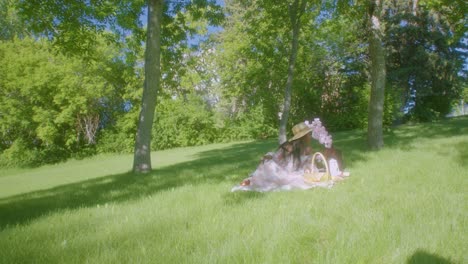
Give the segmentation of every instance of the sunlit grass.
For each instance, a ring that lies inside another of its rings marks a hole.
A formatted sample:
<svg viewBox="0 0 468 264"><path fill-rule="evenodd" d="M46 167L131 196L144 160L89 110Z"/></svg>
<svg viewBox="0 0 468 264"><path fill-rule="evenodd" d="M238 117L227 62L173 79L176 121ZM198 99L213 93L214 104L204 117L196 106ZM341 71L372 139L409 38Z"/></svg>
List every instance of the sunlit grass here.
<svg viewBox="0 0 468 264"><path fill-rule="evenodd" d="M69 161L65 164L49 165L33 169L8 169L0 170L0 199L8 196L55 187L60 185L74 183L97 178L130 171L133 159L133 155L128 154L126 155L100 155L83 160L73 160ZM160 151L153 153L152 158L152 163L158 168L172 165L176 163L192 161L198 158L197 154L205 150L210 150L228 147L234 143L228 143L226 144L215 144L207 146L184 148Z"/></svg>
<svg viewBox="0 0 468 264"><path fill-rule="evenodd" d="M247 142L170 150L156 153L154 162L159 164L153 173L137 177L127 172L131 165L132 156L106 156L36 169L16 171L10 175L3 174L0 180L10 179L8 185L0 184L0 263L467 263L467 233L468 119L464 118L437 123L402 127L388 133L386 137L387 148L378 152L365 152L363 132L357 131L335 134L336 146L342 148L352 177L330 189L265 193L246 192L231 193L229 189L255 168L261 154L275 147L275 141ZM23 187L29 180L31 185Z"/></svg>

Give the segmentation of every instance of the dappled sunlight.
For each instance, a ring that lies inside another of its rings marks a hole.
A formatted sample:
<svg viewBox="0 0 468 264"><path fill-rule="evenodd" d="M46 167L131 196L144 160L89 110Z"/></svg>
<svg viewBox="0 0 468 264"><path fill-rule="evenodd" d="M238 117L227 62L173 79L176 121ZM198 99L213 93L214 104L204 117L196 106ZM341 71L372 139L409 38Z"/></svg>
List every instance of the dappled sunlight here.
<svg viewBox="0 0 468 264"><path fill-rule="evenodd" d="M389 147L396 147L406 149L410 148L412 144L419 140L447 138L459 135L461 136L468 134L468 118L464 117L459 118L454 118L445 120L435 123L425 123L414 125L404 125L397 128L386 134L385 141L385 145Z"/></svg>
<svg viewBox="0 0 468 264"><path fill-rule="evenodd" d="M194 185L202 183L219 183L224 181L233 182L243 177L255 168L261 153L270 148L270 144L258 142L240 143L221 149L207 150L198 154L196 159L155 169L151 173L141 174L125 173L105 176L80 182L5 198L0 200L0 214L4 217L0 218L0 228L4 228L8 225L21 224L33 220L38 217L64 209L69 209L93 206L113 202L119 202L137 199L162 191L187 185Z"/></svg>
<svg viewBox="0 0 468 264"><path fill-rule="evenodd" d="M64 209L93 206L113 202L119 202L137 199L162 191L187 185L195 185L205 183L219 183L236 184L254 170L263 154L276 148L276 143L273 139L265 141L260 141L230 144L222 148L208 149L197 152L196 148L192 149L190 153L193 157L188 160L178 163L172 160L173 164L155 169L150 173L138 175L129 172L104 176L75 183L55 187L45 190L36 191L0 199L0 228L4 228L8 225L21 224L33 220L38 217ZM404 146L417 139L447 136L466 133L468 119L462 119L437 125L437 129L432 129L428 124L415 127L403 127L388 137L393 137L393 143L388 144L389 148ZM352 168L357 162L364 161L369 158L364 146L365 139L362 132L351 132L349 133L338 133L336 137L336 144L343 152L347 166ZM456 158L459 163L466 167L467 143L463 142L454 146ZM238 196L225 196L225 204L232 204L241 203L243 199L257 198L257 195L242 195ZM438 129L442 129L442 135L437 134Z"/></svg>
<svg viewBox="0 0 468 264"><path fill-rule="evenodd" d="M252 192L229 192L232 181L216 173L234 169L229 163L251 164L254 168L257 161L239 158L232 160L209 155L190 165L183 163L155 170L149 174L139 175L130 174L115 175L35 193L35 197L23 195L0 203L1 216L12 214L13 218L1 219L1 257L19 262L35 255L44 263L63 260L69 263L106 263L125 262L204 263L207 258L220 263L236 263L240 260L250 264L274 251L273 263L306 262L311 259L321 263L353 263L357 262L416 263L418 259L428 259L414 253L419 248L431 249L431 259L442 256L460 260L463 256L450 241L463 242L463 208L460 204L464 201L463 189L453 190L459 176L450 177L444 185L437 184L437 175L418 175L415 168L407 167L391 171L383 170L412 155L398 150L392 150L379 153L390 165L382 165L377 159L368 159L368 168L360 167L360 173L331 189L266 193ZM210 158L220 160L220 165L209 165ZM239 175L250 170L250 165L246 165ZM396 153L406 156L388 159ZM431 171L433 165L423 171L424 174ZM424 155L430 160L431 153Z"/></svg>
<svg viewBox="0 0 468 264"><path fill-rule="evenodd" d="M44 263L56 260L103 263L142 261L148 263L161 260L168 263L192 262L201 263L209 258L215 262L237 262L240 254L244 262L251 263L274 250L273 262L307 262L312 259L320 263L347 263L362 262L409 263L457 263L464 258L458 246L463 240L464 202L466 197L463 184L467 141L463 122L450 123L452 135L438 136L428 130L417 138L412 131L415 127L401 127L386 135L397 141L380 151L370 152L365 149L365 133L361 131L337 133L334 138L337 147L341 149L352 172L351 177L330 189L317 189L308 191L270 192L230 192L231 188L255 169L264 152L276 149L276 139L248 142L165 151L166 165L157 167L148 174L118 173L0 199L0 259L28 260L30 256L39 256ZM402 149L402 144L412 144L412 148ZM330 255L330 247L340 253Z"/></svg>

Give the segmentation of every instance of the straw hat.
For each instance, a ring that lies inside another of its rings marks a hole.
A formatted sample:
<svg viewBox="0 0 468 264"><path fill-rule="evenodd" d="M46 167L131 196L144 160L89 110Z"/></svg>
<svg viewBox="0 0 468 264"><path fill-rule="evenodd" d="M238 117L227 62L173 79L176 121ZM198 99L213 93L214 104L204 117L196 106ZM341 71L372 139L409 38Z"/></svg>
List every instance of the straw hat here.
<svg viewBox="0 0 468 264"><path fill-rule="evenodd" d="M290 142L298 139L304 136L312 131L312 129L303 122L296 125L292 128L292 131L294 136L290 139L288 141Z"/></svg>

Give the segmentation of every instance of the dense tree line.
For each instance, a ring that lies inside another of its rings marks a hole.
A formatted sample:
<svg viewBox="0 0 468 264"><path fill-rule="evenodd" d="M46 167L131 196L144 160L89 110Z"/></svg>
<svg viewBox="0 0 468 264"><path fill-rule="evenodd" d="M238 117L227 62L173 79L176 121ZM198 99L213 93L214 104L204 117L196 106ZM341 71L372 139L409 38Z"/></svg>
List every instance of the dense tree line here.
<svg viewBox="0 0 468 264"><path fill-rule="evenodd" d="M160 50L160 83L151 128L152 150L245 139L277 138L281 120L287 132L294 123L319 116L330 131L367 128L372 81L372 24L371 1L353 3L349 1L252 1L226 0L222 7L211 1L164 1L162 8ZM60 3L40 8L40 1L0 0L0 166L31 166L104 152L130 152L134 150L145 77L144 61L146 36L144 15L146 6L145 1L77 1L67 5ZM445 116L454 104L466 99L466 18L464 1L378 1L381 36L380 43L382 58L385 68L382 120L384 126L409 121L430 121Z"/></svg>

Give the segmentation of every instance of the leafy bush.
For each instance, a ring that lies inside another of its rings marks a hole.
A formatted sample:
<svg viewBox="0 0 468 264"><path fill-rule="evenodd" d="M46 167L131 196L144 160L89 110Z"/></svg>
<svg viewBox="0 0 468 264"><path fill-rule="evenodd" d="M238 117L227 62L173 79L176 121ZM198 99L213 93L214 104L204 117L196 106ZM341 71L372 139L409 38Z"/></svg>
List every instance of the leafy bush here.
<svg viewBox="0 0 468 264"><path fill-rule="evenodd" d="M130 112L122 113L118 120L116 122L114 126L101 130L100 133L97 146L97 151L100 153L129 153L133 151L135 138L137 127L137 121L138 113L139 109L133 108Z"/></svg>
<svg viewBox="0 0 468 264"><path fill-rule="evenodd" d="M133 151L134 143L134 134L128 134L124 132L120 131L116 129L110 129L106 130L102 130L99 142L97 145L97 151L100 153L129 153Z"/></svg>
<svg viewBox="0 0 468 264"><path fill-rule="evenodd" d="M69 156L66 150L55 145L50 145L46 147L42 148L35 147L34 145L29 143L23 139L19 138L15 140L11 146L0 154L0 167L32 167L50 163L54 163L65 160Z"/></svg>
<svg viewBox="0 0 468 264"><path fill-rule="evenodd" d="M40 156L38 152L30 148L23 139L18 139L7 149L0 155L0 166L5 167L25 167L37 165L40 160Z"/></svg>
<svg viewBox="0 0 468 264"><path fill-rule="evenodd" d="M215 141L217 137L217 131L214 120L212 111L208 109L206 104L200 96L192 95L188 95L186 100L181 98L161 100L157 105L156 114L153 126L152 137L152 150L180 147L200 145L211 143Z"/></svg>
<svg viewBox="0 0 468 264"><path fill-rule="evenodd" d="M343 89L341 96L337 98L330 106L326 104L322 111L321 117L323 122L329 131L341 131L355 129L361 129L367 127L368 103L370 95L370 87L366 84L362 86L348 87L347 89Z"/></svg>
<svg viewBox="0 0 468 264"><path fill-rule="evenodd" d="M232 120L228 119L225 120L222 128L221 126L219 137L219 141L226 142L236 140L259 139L263 139L275 136L277 135L277 127L269 121L269 119L266 115L261 105L257 105L252 107L249 112L241 112L234 118Z"/></svg>

